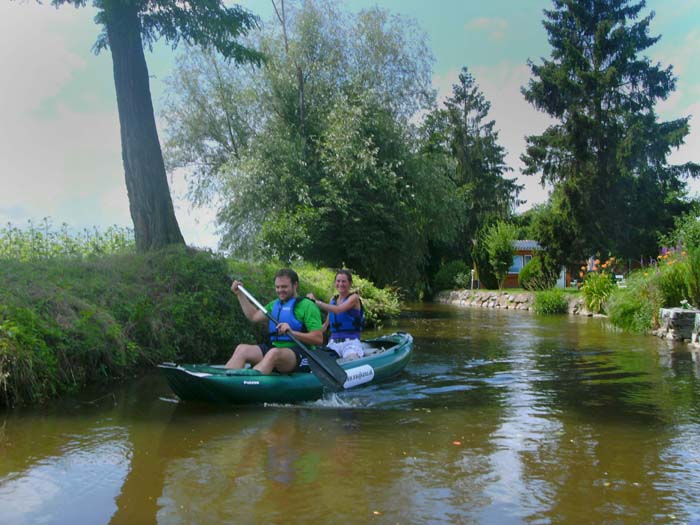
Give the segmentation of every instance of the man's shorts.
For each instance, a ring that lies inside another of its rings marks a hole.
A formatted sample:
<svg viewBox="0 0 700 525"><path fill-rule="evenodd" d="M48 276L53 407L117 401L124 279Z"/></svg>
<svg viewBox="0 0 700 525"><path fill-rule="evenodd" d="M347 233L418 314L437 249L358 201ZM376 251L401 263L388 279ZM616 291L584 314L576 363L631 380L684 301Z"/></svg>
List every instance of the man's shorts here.
<svg viewBox="0 0 700 525"><path fill-rule="evenodd" d="M304 355L299 347L295 345L291 347L284 347L293 351L296 357L296 366L292 373L297 372L312 372L308 364L308 358ZM258 345L262 352L263 356L274 346L266 343L262 343Z"/></svg>

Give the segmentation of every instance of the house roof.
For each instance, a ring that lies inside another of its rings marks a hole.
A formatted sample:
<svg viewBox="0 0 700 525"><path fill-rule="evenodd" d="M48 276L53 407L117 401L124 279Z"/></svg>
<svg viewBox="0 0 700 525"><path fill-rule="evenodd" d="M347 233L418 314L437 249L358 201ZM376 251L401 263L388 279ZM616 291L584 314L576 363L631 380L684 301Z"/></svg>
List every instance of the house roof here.
<svg viewBox="0 0 700 525"><path fill-rule="evenodd" d="M534 240L517 240L513 242L514 249L519 250L540 250L542 249L538 242Z"/></svg>

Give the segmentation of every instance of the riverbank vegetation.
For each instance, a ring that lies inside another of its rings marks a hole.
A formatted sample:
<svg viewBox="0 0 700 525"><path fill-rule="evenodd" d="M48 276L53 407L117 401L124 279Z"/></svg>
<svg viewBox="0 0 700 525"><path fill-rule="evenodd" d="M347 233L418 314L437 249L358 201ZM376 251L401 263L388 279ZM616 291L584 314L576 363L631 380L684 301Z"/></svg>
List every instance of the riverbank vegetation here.
<svg viewBox="0 0 700 525"><path fill-rule="evenodd" d="M208 252L173 246L163 250L138 253L129 248L106 255L93 254L109 250L111 236L102 234L90 238L87 246L84 239L71 238L70 243L81 256L49 256L43 248L35 255L23 242L34 242L43 231L32 231L19 235L12 229L13 236L0 238L0 249L16 257L2 257L0 267L0 407L37 402L78 390L88 384L112 381L138 373L144 367L150 368L162 361L199 362L223 362L238 342L263 340L263 327L254 327L247 321L229 288L232 275L242 280L262 303L274 299L273 276L280 264L241 262ZM399 312L397 290L378 289L370 282L358 276L355 284L360 289L370 325ZM300 275L302 293L313 292L320 297L329 297L334 275L332 270L316 268L310 265L296 265Z"/></svg>
<svg viewBox="0 0 700 525"><path fill-rule="evenodd" d="M662 241L673 247L663 248L661 253L644 267L636 269L626 277L624 287L613 287L610 293L602 299L601 309L607 313L612 323L628 330L644 333L658 327L659 308L688 307L700 308L700 214L690 213L679 219L675 230Z"/></svg>

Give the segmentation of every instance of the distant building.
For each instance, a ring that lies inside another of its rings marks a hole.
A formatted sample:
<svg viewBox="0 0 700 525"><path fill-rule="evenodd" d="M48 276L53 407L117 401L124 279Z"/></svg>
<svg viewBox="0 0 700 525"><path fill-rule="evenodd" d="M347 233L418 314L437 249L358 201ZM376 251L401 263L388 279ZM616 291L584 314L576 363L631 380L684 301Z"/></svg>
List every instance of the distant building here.
<svg viewBox="0 0 700 525"><path fill-rule="evenodd" d="M508 271L504 286L506 288L515 288L519 287L518 276L523 267L530 261L536 252L542 249L538 242L533 240L517 240L513 242L515 251L512 264Z"/></svg>
<svg viewBox="0 0 700 525"><path fill-rule="evenodd" d="M519 283L518 281L520 272L523 268L533 257L537 252L543 250L537 241L531 240L517 240L513 243L515 252L513 256L513 263L509 269L504 286L504 288L519 288ZM564 288L569 285L571 277L563 266L555 286L559 288Z"/></svg>

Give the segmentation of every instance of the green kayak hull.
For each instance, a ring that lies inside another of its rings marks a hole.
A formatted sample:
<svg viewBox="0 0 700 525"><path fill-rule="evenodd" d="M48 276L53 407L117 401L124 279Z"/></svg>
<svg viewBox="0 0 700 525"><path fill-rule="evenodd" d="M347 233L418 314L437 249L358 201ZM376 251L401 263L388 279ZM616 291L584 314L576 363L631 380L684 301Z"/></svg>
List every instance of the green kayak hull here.
<svg viewBox="0 0 700 525"><path fill-rule="evenodd" d="M325 389L313 373L271 374L272 375L251 374L250 370L232 370L224 368L223 365L163 363L159 366L162 370L171 389L183 401L235 404L288 403L316 400L323 396ZM348 372L349 379L344 388L353 388L361 385L381 382L401 372L409 362L413 346L413 337L409 334L401 332L362 341L366 356L349 361L339 360L339 364Z"/></svg>

